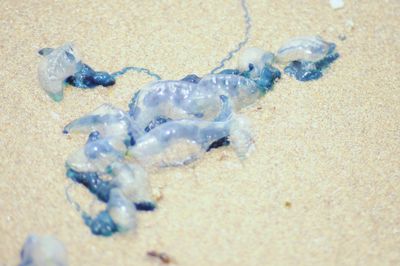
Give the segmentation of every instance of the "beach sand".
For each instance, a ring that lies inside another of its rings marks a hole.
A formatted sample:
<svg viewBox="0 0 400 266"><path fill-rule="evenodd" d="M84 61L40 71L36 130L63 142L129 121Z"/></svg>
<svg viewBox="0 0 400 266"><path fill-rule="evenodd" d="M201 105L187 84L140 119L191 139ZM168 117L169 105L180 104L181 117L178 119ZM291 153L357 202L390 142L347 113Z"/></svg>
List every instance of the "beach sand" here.
<svg viewBox="0 0 400 266"><path fill-rule="evenodd" d="M122 76L114 87L106 89L83 90L67 87L62 103L53 103L39 86L37 76L38 48L59 46L66 42L73 41L85 62L99 70L116 71L127 65L147 66L165 79L178 79L190 73L205 75L243 38L244 24L239 1L20 1L2 0L0 6L0 186L0 265L16 265L19 261L19 252L27 236L32 233L53 235L64 243L68 251L70 265L157 265L159 261L146 257L148 250L167 252L179 265L400 265L400 69L400 2L396 0L380 1L346 1L343 9L333 10L327 0L301 1L248 1L253 27L248 45L275 51L289 38L300 35L320 35L336 44L341 56L320 80L303 84L285 75L265 97L243 112L253 124L256 149L246 161L240 161L229 147L212 151L203 158L185 167L157 171L151 174L152 186L163 195L155 212L140 213L137 231L106 238L93 236L66 199L64 191L69 182L65 175L64 163L68 155L84 143L86 136L66 136L61 133L64 125L104 103L110 103L125 109L133 93L151 79L147 76L133 73ZM88 209L93 197L84 189L76 187L71 194ZM237 56L227 66L236 67ZM343 41L339 40L340 33L348 37Z"/></svg>

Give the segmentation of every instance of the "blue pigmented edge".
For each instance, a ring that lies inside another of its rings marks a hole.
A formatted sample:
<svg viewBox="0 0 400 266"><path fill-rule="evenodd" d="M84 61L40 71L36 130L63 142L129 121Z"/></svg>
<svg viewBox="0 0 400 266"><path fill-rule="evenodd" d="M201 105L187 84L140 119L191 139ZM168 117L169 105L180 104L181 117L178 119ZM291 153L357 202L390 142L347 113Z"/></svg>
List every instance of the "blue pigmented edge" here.
<svg viewBox="0 0 400 266"><path fill-rule="evenodd" d="M190 74L181 79L181 81L185 81L197 84L201 79L200 77L194 74Z"/></svg>
<svg viewBox="0 0 400 266"><path fill-rule="evenodd" d="M229 146L230 144L229 136L225 136L227 137L224 137L213 142L206 150L206 152L208 152L212 150L212 149L216 149L220 147Z"/></svg>
<svg viewBox="0 0 400 266"><path fill-rule="evenodd" d="M125 140L124 141L125 146L128 147L128 148L133 146L136 145L136 141L135 137L134 137L132 132L128 132L128 138Z"/></svg>
<svg viewBox="0 0 400 266"><path fill-rule="evenodd" d="M110 194L111 189L114 188L110 181L106 181L100 178L96 172L78 172L72 169L67 166L66 176L75 182L84 186L94 195L102 202L108 202Z"/></svg>
<svg viewBox="0 0 400 266"><path fill-rule="evenodd" d="M281 77L281 72L276 68L270 65L266 64L264 68L261 71L260 75L258 79L255 79L255 81L258 86L260 91L264 94L268 91L272 89L276 81L280 79Z"/></svg>
<svg viewBox="0 0 400 266"><path fill-rule="evenodd" d="M131 71L139 73L143 73L157 80L161 80L161 76L144 67L132 66L125 67L122 69L111 74L107 72L103 71L96 71L91 67L80 60L77 64L77 68L78 70L75 74L68 77L64 80L64 84L68 84L75 87L83 89L90 89L94 88L98 86L108 87L114 85L116 82L116 78L123 75L128 72ZM51 53L55 49L51 48L43 48L38 50L38 54L42 56L46 56ZM73 55L67 52L66 55L70 56L74 59ZM61 100L54 96L53 98L57 101Z"/></svg>
<svg viewBox="0 0 400 266"><path fill-rule="evenodd" d="M139 115L140 111L140 108L138 107L137 106L140 93L140 90L139 90L135 92L132 98L130 103L128 105L129 111L128 113L130 117L135 118Z"/></svg>
<svg viewBox="0 0 400 266"><path fill-rule="evenodd" d="M88 214L84 213L82 217L85 223L91 230L91 232L95 235L101 236L108 237L112 235L117 232L118 232L118 226L113 222L112 218L108 212L104 210L99 213L95 218L90 217Z"/></svg>
<svg viewBox="0 0 400 266"><path fill-rule="evenodd" d="M110 74L106 72L93 70L90 66L84 63L80 62L78 64L78 71L73 75L67 78L65 82L70 85L78 88L87 89L94 88L98 86L108 87L114 85L116 82L116 78L123 75L129 71L133 71L139 73L144 73L157 80L161 80L160 76L146 68L133 66L126 67L119 71Z"/></svg>
<svg viewBox="0 0 400 266"><path fill-rule="evenodd" d="M260 72L260 73L256 78L252 78L252 74L255 70L254 66L250 63L247 71L240 72L238 69L225 69L218 73L219 74L239 75L252 80L257 84L258 88L261 92L263 94L264 94L268 91L272 90L273 87L276 82L281 78L281 74L280 70L272 66L273 65L266 64Z"/></svg>
<svg viewBox="0 0 400 266"><path fill-rule="evenodd" d="M340 57L339 53L335 52L336 46L334 43L330 43L329 51L327 55L322 59L316 62L302 61L292 61L289 65L285 67L284 72L300 81L304 82L318 79L322 77L326 69L330 67L330 65Z"/></svg>
<svg viewBox="0 0 400 266"><path fill-rule="evenodd" d="M167 122L173 120L169 118L164 116L157 116L154 120L150 121L149 124L145 127L144 131L147 133L149 132L160 125L161 125Z"/></svg>
<svg viewBox="0 0 400 266"><path fill-rule="evenodd" d="M101 201L105 203L109 201L110 192L115 187L110 181L104 180L95 172L78 172L67 166L66 167L67 169L66 176L76 183L80 184L84 186L94 195ZM141 202L133 203L140 208L136 210L153 210L157 207L153 202L149 202L145 202ZM112 171L110 168L108 171Z"/></svg>
<svg viewBox="0 0 400 266"><path fill-rule="evenodd" d="M110 74L106 72L93 70L89 65L79 62L78 65L78 71L73 75L69 77L65 80L66 83L72 86L84 89L89 89L94 88L98 86L108 87L114 85L116 82L115 77Z"/></svg>
<svg viewBox="0 0 400 266"><path fill-rule="evenodd" d="M157 207L155 203L146 201L144 202L140 202L134 203L134 204L136 208L136 210L141 211L154 211L156 208Z"/></svg>
<svg viewBox="0 0 400 266"><path fill-rule="evenodd" d="M78 172L67 166L66 167L67 169L66 176L76 183L80 184L84 186L94 195L102 202L107 203L109 200L111 190L115 187L110 181L103 180L96 172ZM94 218L85 212L80 210L79 204L75 203L74 204L77 210L77 211L81 212L81 215L85 223L90 229L93 234L106 237L110 236L116 232L118 232L118 226L116 225L107 211L107 210L102 211ZM157 207L154 202L149 202L146 201L142 202L137 202L133 203L137 211L154 211ZM107 172L109 175L113 171L109 168ZM72 203L67 192L66 192L68 199Z"/></svg>

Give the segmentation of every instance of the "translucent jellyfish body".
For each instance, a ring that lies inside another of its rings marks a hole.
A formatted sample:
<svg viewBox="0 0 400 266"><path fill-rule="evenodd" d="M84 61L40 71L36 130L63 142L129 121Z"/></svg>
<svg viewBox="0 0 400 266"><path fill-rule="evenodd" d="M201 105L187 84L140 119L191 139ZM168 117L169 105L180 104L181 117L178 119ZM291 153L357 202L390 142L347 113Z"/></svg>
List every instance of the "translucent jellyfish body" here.
<svg viewBox="0 0 400 266"><path fill-rule="evenodd" d="M70 155L67 159L66 166L80 172L96 172L103 173L107 172L107 167L113 163L113 162L123 160L127 148L123 139L116 137L106 137L87 143L86 145Z"/></svg>
<svg viewBox="0 0 400 266"><path fill-rule="evenodd" d="M239 75L225 74L217 74L215 75L208 75L202 78L185 78L184 80L176 81L171 80L154 82L140 89L134 98L130 107L130 114L134 119L136 124L142 129L148 126L150 122L155 120L159 117L163 117L170 120L185 119L205 120L210 121L215 120L217 116L221 111L224 104L220 97L224 95L234 110L238 110L255 102L262 94L256 83L252 80Z"/></svg>
<svg viewBox="0 0 400 266"><path fill-rule="evenodd" d="M170 80L153 82L138 90L129 106L129 113L106 103L84 117L72 121L64 129L65 134L77 132L89 134L87 143L69 156L66 163L67 169L67 176L75 182L83 185L102 202L106 203L107 207L95 216L82 212L85 223L95 235L109 236L116 232L123 232L136 227L136 215L134 210L150 211L155 209L155 204L151 198L150 187L146 173L142 167L162 167L183 165L191 162L210 150L222 146L231 145L241 159L247 157L253 146L253 138L246 120L234 112L252 104L268 90L280 75L278 70L266 63L257 73L254 67L244 72L237 70L225 70L224 73L208 75L202 78L191 74L180 80ZM248 64L252 65L254 59L250 59Z"/></svg>
<svg viewBox="0 0 400 266"><path fill-rule="evenodd" d="M125 155L128 146L135 144L135 140L139 137L139 133L131 117L125 112L108 104L104 104L92 112L81 118L74 120L65 127L63 131L65 134L77 132L80 133L89 133L87 144L69 156L66 163L67 167L82 173L93 172L102 174L107 172L110 165L115 162L124 160Z"/></svg>
<svg viewBox="0 0 400 266"><path fill-rule="evenodd" d="M74 169L68 166L67 176L73 180L73 181L83 185L101 201L105 203L109 201L111 189L115 188L119 188L124 195L133 203L135 204L138 210L149 210L155 208L154 204L151 199L150 186L145 170L141 166L123 161L125 162L115 162L111 164L107 172L102 174L95 172L86 172L74 170ZM103 175L109 175L113 178L109 180L103 179Z"/></svg>
<svg viewBox="0 0 400 266"><path fill-rule="evenodd" d="M146 171L139 165L130 163L124 163L116 162L111 165L111 174L113 178L111 182L112 186L119 188L129 201L133 202L138 210L149 210L155 208L154 204L152 201L150 190L151 191L150 185Z"/></svg>
<svg viewBox="0 0 400 266"><path fill-rule="evenodd" d="M109 104L103 104L92 112L86 115L71 122L65 126L63 132L64 134L75 133L84 133L99 132L100 135L104 137L111 136L124 136L128 134L128 132L136 132L136 129L132 119L126 112Z"/></svg>
<svg viewBox="0 0 400 266"><path fill-rule="evenodd" d="M116 232L126 232L136 227L137 221L136 210L145 211L150 211L155 209L155 204L151 199L150 187L146 173L142 170L140 166L130 164L126 162L116 162L111 165L108 174L113 178L110 180L105 180L98 174L94 172L82 173L69 168L66 175L76 182L81 184L88 188L90 192L97 196L98 199L106 203L106 208L94 217L83 211L82 216L85 222L90 228L93 234L105 236L109 236Z"/></svg>
<svg viewBox="0 0 400 266"><path fill-rule="evenodd" d="M21 261L20 266L68 266L67 258L67 254L65 249L62 243L58 240L50 236L45 236L41 237L34 235L30 235L27 239L21 251Z"/></svg>
<svg viewBox="0 0 400 266"><path fill-rule="evenodd" d="M318 79L322 77L324 72L330 65L333 62L340 57L338 53L334 52L334 46L332 46L332 52L328 53L328 55L324 58L319 61L315 62L303 61L296 61L292 62L284 69L285 73L296 78L297 80L302 81L307 81L314 80Z"/></svg>
<svg viewBox="0 0 400 266"><path fill-rule="evenodd" d="M273 53L267 52L260 48L255 47L251 47L244 50L239 57L238 62L238 67L239 71L243 72L249 70L249 66L251 65L259 71L261 71L265 66L266 65L272 65L274 61L274 57Z"/></svg>
<svg viewBox="0 0 400 266"><path fill-rule="evenodd" d="M71 155L67 162L67 176L76 182L85 186L99 199L107 204L106 209L95 216L83 212L82 217L94 235L109 236L116 232L125 232L135 228L137 223L136 210L152 210L156 207L151 198L150 187L146 172L139 164L135 164L128 161L135 161L145 166L176 166L188 163L198 158L211 148L225 145L228 138L240 158L245 158L253 146L253 142L249 126L243 118L234 116L227 105L223 105L223 111L218 115L223 121L182 120L168 121L158 125L129 143L122 141L127 134L121 134L127 126L116 126L120 123L125 124L123 119L119 122L110 116L101 116L96 119L84 119L70 127L68 132L81 131L99 130L108 134L104 139L98 131L92 131L85 146ZM115 115L119 113L114 108L102 106L100 110L107 110ZM116 128L117 135L112 135L110 131L103 129L108 126ZM106 180L101 177L107 174L113 178ZM127 158L123 150L127 150ZM98 110L93 113L103 113ZM120 147L114 143L121 143Z"/></svg>
<svg viewBox="0 0 400 266"><path fill-rule="evenodd" d="M116 224L119 232L124 232L136 227L136 210L134 205L127 198L121 190L117 188L113 188L110 193L110 199L107 205L107 210L114 223Z"/></svg>
<svg viewBox="0 0 400 266"><path fill-rule="evenodd" d="M39 53L44 56L39 65L38 71L38 75L39 81L41 86L52 99L56 101L61 101L63 98L63 90L65 85L64 83L66 79L70 76L74 74L79 70L78 65L80 60L75 51L72 44L68 43L56 49L46 48L39 51Z"/></svg>
<svg viewBox="0 0 400 266"><path fill-rule="evenodd" d="M284 72L290 75L301 81L305 81L314 80L322 77L324 70L334 61L339 57L339 54L335 52L336 45L333 43L325 42L320 36L309 36L305 37L298 37L289 41L280 48L277 53L276 58L279 63L289 63Z"/></svg>
<svg viewBox="0 0 400 266"><path fill-rule="evenodd" d="M63 89L66 83L78 88L87 89L94 88L98 86L108 87L114 85L116 81L116 77L123 75L129 71L142 72L156 79L161 79L158 75L145 68L132 66L123 68L123 69L114 73L110 73L102 71L96 71L86 64L80 61L72 44L68 43L56 49L50 48L44 48L39 50L39 54L43 56L43 58L39 65L39 81L41 86L54 101L61 101L63 97Z"/></svg>
<svg viewBox="0 0 400 266"><path fill-rule="evenodd" d="M282 63L288 63L294 61L304 60L305 61L316 62L324 58L328 53L330 49L331 44L324 41L321 37L317 36L304 36L291 39L282 46L277 52L276 57L277 62Z"/></svg>
<svg viewBox="0 0 400 266"><path fill-rule="evenodd" d="M242 54L239 56L238 63L238 73L241 75L254 81L263 93L268 92L266 91L271 90L274 84L281 76L280 71L276 68L272 66L275 60L274 54L255 47L251 47L244 50Z"/></svg>
<svg viewBox="0 0 400 266"><path fill-rule="evenodd" d="M189 120L180 120L168 122L161 125L139 138L134 146L129 147L128 154L133 159L137 160L143 165L154 165L159 167L184 165L202 156L209 148L211 144L230 135L232 145L234 146L239 157L245 158L253 145L252 137L247 127L242 124L242 126L237 125L243 120L236 118L231 118L222 122L216 122Z"/></svg>
<svg viewBox="0 0 400 266"><path fill-rule="evenodd" d="M72 75L66 78L66 82L72 86L85 89L90 88L94 88L100 85L106 87L114 85L116 81L113 75L106 72L100 71L96 71L86 64L80 62L78 65L78 71Z"/></svg>
<svg viewBox="0 0 400 266"><path fill-rule="evenodd" d="M98 235L105 236L109 236L116 232L126 232L136 227L137 222L136 211L135 206L127 198L119 188L113 188L110 192L110 196L108 201L106 210L100 212L97 216L93 218L85 213L83 216L85 223L90 227L93 234Z"/></svg>
<svg viewBox="0 0 400 266"><path fill-rule="evenodd" d="M128 163L120 163L116 162L110 168L110 174L113 178L109 181L104 181L96 174L85 174L74 172L74 177L76 181L80 177L80 183L88 187L90 191L107 204L107 208L94 218L83 212L83 218L86 224L90 227L93 234L97 235L108 236L116 232L126 232L136 227L137 223L137 219L136 210L145 211L154 210L156 204L151 200L150 189L146 173L138 165L134 166ZM97 184L96 188L93 184Z"/></svg>

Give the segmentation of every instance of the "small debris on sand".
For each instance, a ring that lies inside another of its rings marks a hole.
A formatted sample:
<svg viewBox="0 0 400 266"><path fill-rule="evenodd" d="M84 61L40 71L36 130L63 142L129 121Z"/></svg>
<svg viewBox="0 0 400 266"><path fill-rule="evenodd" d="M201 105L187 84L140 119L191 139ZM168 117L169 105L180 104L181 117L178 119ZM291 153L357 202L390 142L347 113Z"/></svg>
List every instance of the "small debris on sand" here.
<svg viewBox="0 0 400 266"><path fill-rule="evenodd" d="M351 31L354 27L354 23L352 19L348 19L347 21L346 19L345 26L347 31Z"/></svg>
<svg viewBox="0 0 400 266"><path fill-rule="evenodd" d="M60 120L60 115L57 113L53 111L50 111L50 114L52 118L56 120Z"/></svg>
<svg viewBox="0 0 400 266"><path fill-rule="evenodd" d="M168 264L172 262L174 262L173 261L169 255L163 252L159 252L152 250L154 251L149 251L147 252L147 256L155 258L157 258L163 263Z"/></svg>
<svg viewBox="0 0 400 266"><path fill-rule="evenodd" d="M344 7L344 1L342 0L330 0L329 2L332 8L335 9L339 9Z"/></svg>
<svg viewBox="0 0 400 266"><path fill-rule="evenodd" d="M152 192L154 199L158 202L163 198L163 194L161 188L157 187L155 188L154 188Z"/></svg>
<svg viewBox="0 0 400 266"><path fill-rule="evenodd" d="M347 38L345 34L339 34L338 39L342 41L346 40Z"/></svg>

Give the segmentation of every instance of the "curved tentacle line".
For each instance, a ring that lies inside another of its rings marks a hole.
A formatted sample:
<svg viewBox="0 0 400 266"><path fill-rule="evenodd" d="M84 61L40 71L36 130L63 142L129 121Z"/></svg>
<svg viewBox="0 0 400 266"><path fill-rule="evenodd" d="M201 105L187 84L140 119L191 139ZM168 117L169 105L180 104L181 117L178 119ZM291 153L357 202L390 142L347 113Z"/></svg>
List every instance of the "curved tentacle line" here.
<svg viewBox="0 0 400 266"><path fill-rule="evenodd" d="M157 80L161 80L161 77L157 74L146 68L133 66L129 66L131 67L126 67L119 71L112 73L111 76L115 78L125 74L125 73L129 71L133 71L139 73L144 73L151 77L155 78Z"/></svg>
<svg viewBox="0 0 400 266"><path fill-rule="evenodd" d="M241 0L241 4L244 14L243 14L246 26L245 27L245 35L243 40L238 43L236 47L232 50L228 52L227 56L222 59L218 66L213 69L212 69L210 73L213 74L224 67L226 62L227 62L232 59L237 52L238 52L246 45L250 38L250 33L252 25L251 22L251 18L248 9L247 4L245 0Z"/></svg>
<svg viewBox="0 0 400 266"><path fill-rule="evenodd" d="M147 171L151 167L174 167L188 164L200 158L213 149L230 145L240 159L246 159L254 148L254 141L249 123L246 118L238 114L239 111L250 106L272 89L277 80L281 78L281 71L273 65L286 65L284 72L301 81L315 80L321 77L331 63L338 58L335 44L327 42L318 36L303 36L290 40L274 53L255 47L244 50L239 57L237 69L224 69L217 73L248 42L251 28L251 18L245 0L241 0L246 25L245 30L245 38L208 74L202 77L192 74L178 80L162 80L159 75L146 68L133 66L111 73L95 71L81 61L72 45L68 44L55 49L45 48L38 52L44 57L39 67L39 80L44 90L55 100L61 101L65 84L81 88L93 88L100 85L109 86L115 84L116 78L130 71L147 74L155 80L136 91L126 111L105 103L92 112L69 123L63 130L63 134L78 133L88 134L88 139L85 145L70 155L66 161L67 175L75 184L84 185L96 199L104 203L104 209L97 214L92 215L81 209L80 205L71 198L69 191L72 185L66 187L66 196L94 235L109 236L117 232L126 232L136 228L138 212L156 210L156 204L152 197Z"/></svg>

